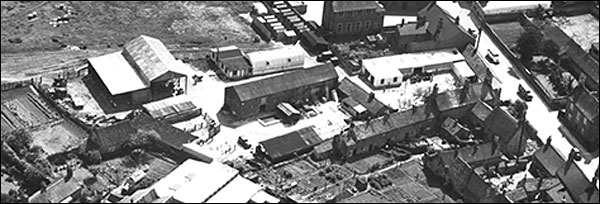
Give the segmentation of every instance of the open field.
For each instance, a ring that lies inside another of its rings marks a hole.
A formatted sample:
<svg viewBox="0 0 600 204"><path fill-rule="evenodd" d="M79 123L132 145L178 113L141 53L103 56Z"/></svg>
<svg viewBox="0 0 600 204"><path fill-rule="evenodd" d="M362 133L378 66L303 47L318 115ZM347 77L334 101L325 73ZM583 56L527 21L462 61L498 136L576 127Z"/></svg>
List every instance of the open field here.
<svg viewBox="0 0 600 204"><path fill-rule="evenodd" d="M86 64L82 60L114 51L130 40L142 34L160 39L173 52L194 48L203 57L210 47L234 45L248 51L272 47L274 43L253 42L258 35L254 33L249 24L240 14L248 13L252 2L238 1L161 2L143 1L134 2L124 1L77 1L39 2L1 1L1 22L2 78L24 77ZM67 22L56 27L50 24L59 17L66 18ZM29 20L27 16L37 11L37 17Z"/></svg>

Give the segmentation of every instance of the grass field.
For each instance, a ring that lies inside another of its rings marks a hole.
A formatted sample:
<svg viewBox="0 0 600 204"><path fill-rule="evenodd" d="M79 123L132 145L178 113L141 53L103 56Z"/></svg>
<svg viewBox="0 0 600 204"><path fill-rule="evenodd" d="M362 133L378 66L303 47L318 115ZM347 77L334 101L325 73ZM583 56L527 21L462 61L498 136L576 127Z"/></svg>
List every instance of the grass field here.
<svg viewBox="0 0 600 204"><path fill-rule="evenodd" d="M247 20L239 15L250 12L252 2L242 1L195 1L189 2L173 1L63 1L49 2L1 1L1 27L2 79L8 79L56 71L63 67L79 63L79 60L104 54L118 49L128 41L142 34L161 39L170 50L196 48L205 53L210 47L234 45L246 50L266 49L273 46L273 43L253 42L258 35L252 30ZM66 15L68 10L72 10L68 23L55 27L49 23L54 19ZM37 11L37 18L28 20L27 15ZM60 9L55 6L64 3L67 9ZM82 50L70 50L76 46Z"/></svg>

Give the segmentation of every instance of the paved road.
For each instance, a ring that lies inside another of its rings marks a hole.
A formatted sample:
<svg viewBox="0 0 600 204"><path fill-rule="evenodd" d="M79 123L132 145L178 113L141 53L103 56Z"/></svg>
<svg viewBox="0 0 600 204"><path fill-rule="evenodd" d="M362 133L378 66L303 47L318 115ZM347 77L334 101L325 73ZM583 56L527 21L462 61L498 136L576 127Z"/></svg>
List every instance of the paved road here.
<svg viewBox="0 0 600 204"><path fill-rule="evenodd" d="M488 49L495 53L499 54L499 59L500 63L491 67L496 77L502 81L502 88L501 99L504 100L508 99L515 100L520 99L516 93L520 83L525 89L531 91L534 95L533 100L527 103L529 107L527 113L526 118L538 131L538 136L541 141L545 142L548 137L552 135L552 144L562 155L566 160L566 157L573 147L562 134L558 130L561 124L558 119L558 111L550 111L541 100L538 93L532 90L528 84L523 80L512 76L508 73L511 68L515 67L507 58L496 46L491 40L488 33L484 32L483 31L478 51L483 56L485 56ZM598 157L596 157L587 165L583 160L576 163L590 181L593 177L598 165ZM469 19L471 18L460 18L462 19Z"/></svg>

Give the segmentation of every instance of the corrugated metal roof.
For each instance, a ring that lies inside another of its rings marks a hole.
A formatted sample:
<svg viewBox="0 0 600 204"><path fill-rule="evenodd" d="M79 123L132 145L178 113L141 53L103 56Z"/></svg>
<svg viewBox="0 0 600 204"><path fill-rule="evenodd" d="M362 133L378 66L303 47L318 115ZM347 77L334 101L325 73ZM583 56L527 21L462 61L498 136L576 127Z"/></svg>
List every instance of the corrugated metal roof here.
<svg viewBox="0 0 600 204"><path fill-rule="evenodd" d="M160 40L140 34L140 36L128 42L124 46L123 55L131 64L135 64L140 70L147 81L152 81L157 78L170 71L181 74L183 74L182 68L180 62L179 64Z"/></svg>
<svg viewBox="0 0 600 204"><path fill-rule="evenodd" d="M91 65L112 95L116 95L130 92L143 89L148 87L148 84L142 79L121 54L121 51L88 59Z"/></svg>
<svg viewBox="0 0 600 204"><path fill-rule="evenodd" d="M317 83L333 80L337 81L338 76L332 64L328 63L328 64L319 65L311 68L297 70L264 79L227 87L227 89L233 89L241 101L246 101L293 89Z"/></svg>
<svg viewBox="0 0 600 204"><path fill-rule="evenodd" d="M273 160L277 160L282 157L287 156L296 152L302 151L322 141L314 129L314 126L310 126L305 128L282 135L265 141L260 142L268 156L269 155Z"/></svg>
<svg viewBox="0 0 600 204"><path fill-rule="evenodd" d="M178 96L172 97L157 101L148 103L142 105L150 114L154 118L160 118L165 116L182 112L196 109L197 108L191 100L190 98L185 95L180 95Z"/></svg>

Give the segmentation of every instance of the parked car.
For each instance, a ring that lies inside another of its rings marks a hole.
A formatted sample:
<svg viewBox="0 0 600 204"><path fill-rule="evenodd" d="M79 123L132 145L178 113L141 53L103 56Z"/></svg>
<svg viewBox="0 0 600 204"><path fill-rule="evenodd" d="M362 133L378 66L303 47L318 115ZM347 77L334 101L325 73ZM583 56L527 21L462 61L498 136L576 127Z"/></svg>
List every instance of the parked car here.
<svg viewBox="0 0 600 204"><path fill-rule="evenodd" d="M244 149L248 149L252 146L247 142L249 141L242 136L239 136L238 139L238 141L237 141L239 145L243 147Z"/></svg>
<svg viewBox="0 0 600 204"><path fill-rule="evenodd" d="M531 96L530 91L525 90L522 86L522 85L519 84L518 89L517 95L522 99L528 102L530 102L532 100L533 96Z"/></svg>
<svg viewBox="0 0 600 204"><path fill-rule="evenodd" d="M485 57L487 61L488 60L491 63L497 65L499 64L499 59L498 61L497 57L493 56L491 53L487 53Z"/></svg>

